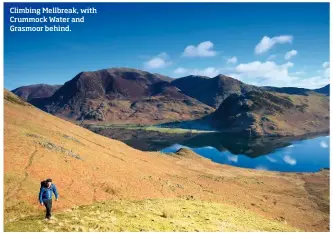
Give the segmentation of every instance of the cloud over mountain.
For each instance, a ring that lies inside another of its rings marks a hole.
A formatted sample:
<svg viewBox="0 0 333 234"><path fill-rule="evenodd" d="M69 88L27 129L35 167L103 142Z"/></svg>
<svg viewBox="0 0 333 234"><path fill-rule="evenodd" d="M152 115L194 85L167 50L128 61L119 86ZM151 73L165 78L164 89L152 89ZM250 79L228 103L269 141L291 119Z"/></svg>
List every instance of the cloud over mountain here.
<svg viewBox="0 0 333 234"><path fill-rule="evenodd" d="M213 49L214 45L211 41L204 41L206 42L202 42L196 46L192 45L187 46L184 51L183 54L183 56L188 57L212 57L217 55L217 52Z"/></svg>
<svg viewBox="0 0 333 234"><path fill-rule="evenodd" d="M169 57L167 53L163 52L156 56L155 56L143 64L146 69L154 69L163 68L168 66L172 64L172 62Z"/></svg>

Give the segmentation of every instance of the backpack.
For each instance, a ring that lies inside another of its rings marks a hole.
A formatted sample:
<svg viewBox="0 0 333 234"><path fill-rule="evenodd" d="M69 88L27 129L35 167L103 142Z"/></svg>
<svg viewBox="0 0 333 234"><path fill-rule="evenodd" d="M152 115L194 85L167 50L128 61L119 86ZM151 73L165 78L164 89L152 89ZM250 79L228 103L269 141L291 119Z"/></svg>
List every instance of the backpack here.
<svg viewBox="0 0 333 234"><path fill-rule="evenodd" d="M41 188L46 187L47 187L47 183L44 179L42 182L41 180Z"/></svg>

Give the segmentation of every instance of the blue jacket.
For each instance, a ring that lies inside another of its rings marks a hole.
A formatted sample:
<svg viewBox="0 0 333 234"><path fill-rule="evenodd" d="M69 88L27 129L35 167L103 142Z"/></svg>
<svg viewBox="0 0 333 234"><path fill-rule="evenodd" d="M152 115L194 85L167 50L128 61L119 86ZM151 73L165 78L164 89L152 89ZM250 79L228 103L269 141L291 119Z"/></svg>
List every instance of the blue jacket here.
<svg viewBox="0 0 333 234"><path fill-rule="evenodd" d="M50 188L45 187L41 187L39 194L39 199L40 203L43 203L43 200L48 200L52 199L52 191L55 195L56 199L58 199L58 193L55 185L53 184L52 183Z"/></svg>

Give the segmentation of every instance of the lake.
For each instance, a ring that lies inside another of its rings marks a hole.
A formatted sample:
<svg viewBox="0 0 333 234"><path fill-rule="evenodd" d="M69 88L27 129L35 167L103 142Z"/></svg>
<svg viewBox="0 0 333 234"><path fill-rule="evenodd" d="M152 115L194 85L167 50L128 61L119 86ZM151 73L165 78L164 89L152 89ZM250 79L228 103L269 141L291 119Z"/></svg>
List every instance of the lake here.
<svg viewBox="0 0 333 234"><path fill-rule="evenodd" d="M237 152L225 149L221 150L209 145L201 147L189 147L188 145L174 144L161 150L163 153L173 153L183 147L191 149L198 154L218 163L231 165L239 167L249 168L261 170L288 172L316 172L323 168L329 168L329 144L330 136L322 136L314 138L302 140L290 141L286 146L278 147L278 144L275 144L276 147L269 145L266 146L262 144L251 149L251 147L247 147L248 153L243 147L243 152ZM268 152L270 153L265 153L265 147ZM234 145L238 145L236 141Z"/></svg>
<svg viewBox="0 0 333 234"><path fill-rule="evenodd" d="M92 128L91 130L101 135L122 141L132 147L144 151L159 151L167 153L174 153L182 147L191 149L198 154L211 160L218 163L227 164L240 167L264 170L287 172L316 172L323 168L329 168L329 136L312 136L290 137L270 137L251 139L246 139L228 134L214 133L196 134L191 132L174 134L156 131L148 131L144 129L113 128Z"/></svg>

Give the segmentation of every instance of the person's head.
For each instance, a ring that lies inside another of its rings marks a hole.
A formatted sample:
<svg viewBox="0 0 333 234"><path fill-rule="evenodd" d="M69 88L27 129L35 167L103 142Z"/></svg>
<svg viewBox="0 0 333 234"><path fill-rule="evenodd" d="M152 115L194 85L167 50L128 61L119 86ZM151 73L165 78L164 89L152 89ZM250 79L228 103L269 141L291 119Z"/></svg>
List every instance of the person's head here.
<svg viewBox="0 0 333 234"><path fill-rule="evenodd" d="M47 179L46 181L47 187L50 187L52 184L52 179Z"/></svg>

